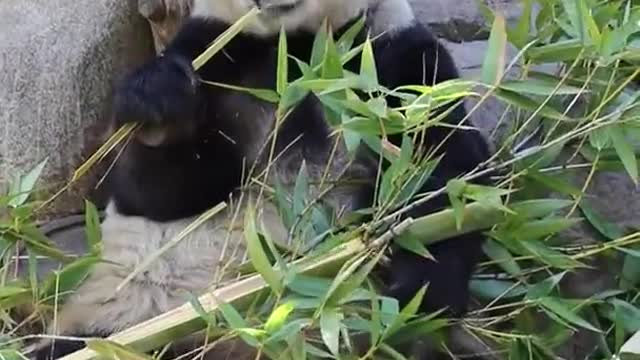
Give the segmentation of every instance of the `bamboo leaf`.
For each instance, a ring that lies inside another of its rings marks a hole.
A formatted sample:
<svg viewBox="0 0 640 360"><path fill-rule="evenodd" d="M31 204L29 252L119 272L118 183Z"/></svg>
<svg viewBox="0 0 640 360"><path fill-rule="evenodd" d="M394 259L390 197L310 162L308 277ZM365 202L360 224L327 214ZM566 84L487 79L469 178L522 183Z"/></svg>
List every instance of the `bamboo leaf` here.
<svg viewBox="0 0 640 360"><path fill-rule="evenodd" d="M93 339L91 340L87 340L86 343L88 347L106 358L110 359L143 360L150 360L154 359L151 356L141 353L135 351L126 347L111 341L100 339Z"/></svg>
<svg viewBox="0 0 640 360"><path fill-rule="evenodd" d="M57 297L60 302L69 295L71 291L77 288L89 275L92 269L101 259L97 257L87 257L85 258L81 258L65 266L62 270L51 273L41 284L39 292L42 298L47 298L52 304L54 297Z"/></svg>
<svg viewBox="0 0 640 360"><path fill-rule="evenodd" d="M371 89L375 89L379 84L374 55L372 44L368 37L364 44L363 51L361 56L360 75L361 77L367 85L367 88Z"/></svg>
<svg viewBox="0 0 640 360"><path fill-rule="evenodd" d="M195 70L200 69L205 64L217 53L221 50L236 36L244 29L247 24L254 20L254 19L259 13L259 9L254 6L248 13L244 15L213 41L211 45L201 54L193 60L192 65Z"/></svg>
<svg viewBox="0 0 640 360"><path fill-rule="evenodd" d="M640 356L640 331L638 331L630 338L624 343L620 350L620 356L622 360L637 360Z"/></svg>
<svg viewBox="0 0 640 360"><path fill-rule="evenodd" d="M87 242L88 248L92 254L99 254L100 250L101 241L101 237L100 218L97 209L94 204L87 200L85 200L85 230L87 238Z"/></svg>
<svg viewBox="0 0 640 360"><path fill-rule="evenodd" d="M548 78L528 78L525 80L511 80L503 82L499 85L500 88L512 92L543 96L549 96L553 95L557 96L562 95L573 95L585 93L588 90L583 90L579 87L572 86L553 81Z"/></svg>
<svg viewBox="0 0 640 360"><path fill-rule="evenodd" d="M248 88L215 82L204 80L199 80L203 83L209 85L236 91L241 92L247 93L254 96L259 99L272 103L277 103L281 100L278 92L268 89L264 89Z"/></svg>
<svg viewBox="0 0 640 360"><path fill-rule="evenodd" d="M584 198L580 201L579 206L585 217L592 226L602 235L609 240L615 240L623 236L623 230L614 223L608 221L601 216L594 208L589 200Z"/></svg>
<svg viewBox="0 0 640 360"><path fill-rule="evenodd" d="M494 20L488 43L488 46L482 69L482 82L488 85L497 85L502 78L505 69L506 57L507 36L505 19L501 14L496 14Z"/></svg>
<svg viewBox="0 0 640 360"><path fill-rule="evenodd" d="M278 46L277 69L277 77L276 90L278 94L283 95L288 83L288 77L289 73L288 68L288 58L287 39L284 27L283 25L280 32Z"/></svg>
<svg viewBox="0 0 640 360"><path fill-rule="evenodd" d="M638 167L637 160L634 149L629 140L625 138L623 131L620 127L613 127L607 128L617 154L622 162L629 175L636 185L638 184Z"/></svg>
<svg viewBox="0 0 640 360"><path fill-rule="evenodd" d="M282 277L272 266L266 253L262 245L255 222L256 212L252 205L248 205L248 208L245 214L244 234L247 244L247 249L252 263L257 272L263 277L275 293L281 294L283 290Z"/></svg>
<svg viewBox="0 0 640 360"><path fill-rule="evenodd" d="M37 181L40 177L43 170L47 163L48 159L45 159L24 175L20 177L11 195L16 195L9 200L7 205L12 207L16 207L22 205L26 202L34 188Z"/></svg>
<svg viewBox="0 0 640 360"><path fill-rule="evenodd" d="M562 302L555 298L546 297L539 299L539 303L545 308L555 314L569 323L583 328L589 330L599 333L601 331L595 327L588 322L577 315L576 315L574 311Z"/></svg>
<svg viewBox="0 0 640 360"><path fill-rule="evenodd" d="M320 318L321 335L324 342L327 347L333 355L338 356L339 354L339 346L341 323L343 318L343 314L338 312L336 308L325 308L322 312Z"/></svg>
<svg viewBox="0 0 640 360"><path fill-rule="evenodd" d="M294 303L288 302L277 307L271 314L265 323L264 328L268 333L272 334L281 329L290 314L294 309Z"/></svg>
<svg viewBox="0 0 640 360"><path fill-rule="evenodd" d="M562 273L555 274L529 288L526 295L526 299L534 300L539 298L546 297L557 287L559 283L563 278L566 274L566 272L560 272Z"/></svg>

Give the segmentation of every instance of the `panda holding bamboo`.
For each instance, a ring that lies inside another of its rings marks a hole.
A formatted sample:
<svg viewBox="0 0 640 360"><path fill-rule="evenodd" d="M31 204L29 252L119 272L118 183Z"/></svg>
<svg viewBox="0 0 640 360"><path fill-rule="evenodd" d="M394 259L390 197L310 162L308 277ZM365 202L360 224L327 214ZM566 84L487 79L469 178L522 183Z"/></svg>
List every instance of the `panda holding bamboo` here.
<svg viewBox="0 0 640 360"><path fill-rule="evenodd" d="M255 195L256 191L242 189L248 169L254 169L253 174L269 171L265 181L270 187L277 181L290 190L303 163L306 167L310 184L329 180L336 184L322 199L342 214L371 206L379 162L370 150L363 149L351 160L341 140L338 147L318 98L310 92L276 128L275 105L244 92L206 84L200 80L248 88L275 89L279 31L285 28L290 56L307 62L311 54L315 35L325 21L339 34L366 14L362 38L371 35L380 84L389 89L404 85L431 84L457 78L457 70L451 57L429 30L418 23L407 0L195 0L193 11L164 52L126 76L115 89L113 104L113 127L137 121L142 127L122 151L110 175L111 198L102 228L104 262L96 265L90 276L65 303L50 332L66 337L105 337L183 304L186 292L198 294L224 278L222 264L240 260L245 247L241 225L243 206L239 194ZM476 232L429 246L436 262L396 247L390 250L390 261L379 269L384 276L386 294L405 304L428 282L429 288L420 310L433 311L445 308L455 317L464 313L468 299L468 281L481 253L482 235ZM447 181L472 170L489 158L488 147L480 133L470 127L432 126L419 146L431 147L447 139L437 152L444 156L420 192L432 191L445 186ZM115 294L115 288L148 256L162 247L204 212L223 202L231 204L176 244ZM256 5L261 10L258 16L197 72L191 62L236 21ZM288 232L274 206L265 201L258 216L273 239L286 239ZM56 359L85 346L83 341L59 340L46 343L37 353L37 359ZM411 210L406 216L420 217L448 206L447 198L441 196ZM449 112L446 122L457 126L467 115L461 103ZM361 60L358 56L345 66L356 73ZM389 140L399 147L403 135L392 135ZM290 69L298 68L292 60Z"/></svg>

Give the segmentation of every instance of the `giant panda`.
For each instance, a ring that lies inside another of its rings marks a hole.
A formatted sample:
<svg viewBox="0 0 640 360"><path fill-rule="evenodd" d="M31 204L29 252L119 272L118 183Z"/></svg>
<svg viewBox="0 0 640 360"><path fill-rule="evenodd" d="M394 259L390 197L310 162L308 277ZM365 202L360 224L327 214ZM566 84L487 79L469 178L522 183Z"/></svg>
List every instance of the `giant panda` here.
<svg viewBox="0 0 640 360"><path fill-rule="evenodd" d="M323 201L345 214L371 205L379 162L365 147L352 158L332 133L317 97L309 93L277 128L273 152L264 149L275 126L275 105L246 93L205 84L199 80L252 88L275 89L276 78L278 33L285 28L291 58L309 59L315 34L325 22L339 34L363 16L367 16L362 38L371 35L380 84L390 89L404 85L431 84L457 78L457 69L449 53L415 17L407 0L194 0L193 11L164 52L130 73L115 87L113 99L113 127L137 121L143 126L125 146L109 175L111 196L102 225L103 263L98 264L86 281L67 299L49 332L68 337L104 337L183 304L186 292L198 294L225 277L220 264L242 259L244 243L241 225L246 204L239 194L255 200L263 195L246 181L247 170L268 171L267 185L277 181L290 191L303 162L307 170L310 185L320 183L326 174L337 185L323 196ZM388 261L378 269L385 283L385 293L405 305L426 283L430 286L420 310L431 311L445 308L454 317L464 313L468 299L468 281L481 253L482 235L475 233L453 238L429 247L435 261L401 249L391 248ZM438 190L450 180L482 165L490 156L484 137L472 127L434 126L426 130L425 151L447 138L438 153L445 155L420 192ZM113 290L142 260L172 239L202 213L224 201L231 205L187 236L115 295ZM191 63L210 43L255 5L262 10L257 17L201 69L195 72ZM260 207L259 218L273 239L286 239L288 234L274 205L265 199ZM37 359L55 359L85 346L81 341L59 340L43 344L37 353ZM449 205L443 195L409 211L408 216L419 217ZM467 116L463 105L456 105L447 115L447 123L459 124ZM358 57L345 66L357 72ZM389 139L399 147L402 137L396 134ZM268 157L274 153L278 159L267 167Z"/></svg>

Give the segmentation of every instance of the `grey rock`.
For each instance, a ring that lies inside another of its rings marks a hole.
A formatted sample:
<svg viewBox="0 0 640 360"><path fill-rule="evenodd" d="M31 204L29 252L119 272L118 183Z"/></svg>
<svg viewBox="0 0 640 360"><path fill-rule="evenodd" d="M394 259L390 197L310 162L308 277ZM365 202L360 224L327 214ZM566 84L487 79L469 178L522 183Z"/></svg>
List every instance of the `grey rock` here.
<svg viewBox="0 0 640 360"><path fill-rule="evenodd" d="M457 42L484 39L488 37L488 27L477 0L410 0L414 8L417 18L422 22L429 25L439 36L448 40ZM521 1L517 0L485 0L484 3L490 8L504 15L508 21L515 21L521 13Z"/></svg>
<svg viewBox="0 0 640 360"><path fill-rule="evenodd" d="M48 1L26 0L5 0L0 3L0 127L0 184L17 173L23 173L47 157L49 161L41 183L56 189L65 183L75 169L99 144L105 129L109 93L115 77L153 53L153 46L148 24L137 12L137 0L60 0ZM82 203L79 198L88 194L93 180L88 178L64 196L50 210L55 213L74 213Z"/></svg>

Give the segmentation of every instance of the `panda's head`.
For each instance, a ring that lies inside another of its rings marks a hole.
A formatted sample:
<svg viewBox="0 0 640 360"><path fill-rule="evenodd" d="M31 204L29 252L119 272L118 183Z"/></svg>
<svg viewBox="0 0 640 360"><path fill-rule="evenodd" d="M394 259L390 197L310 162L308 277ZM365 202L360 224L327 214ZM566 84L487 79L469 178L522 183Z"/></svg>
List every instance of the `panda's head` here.
<svg viewBox="0 0 640 360"><path fill-rule="evenodd" d="M366 11L376 8L380 8L379 20L387 26L396 26L400 22L406 22L408 17L413 15L407 0L194 0L194 7L191 16L217 19L229 23L235 22L252 8L256 6L262 10L255 20L246 27L246 31L259 35L272 35L278 33L283 26L288 32L300 30L316 32L326 18L332 28L339 28Z"/></svg>

